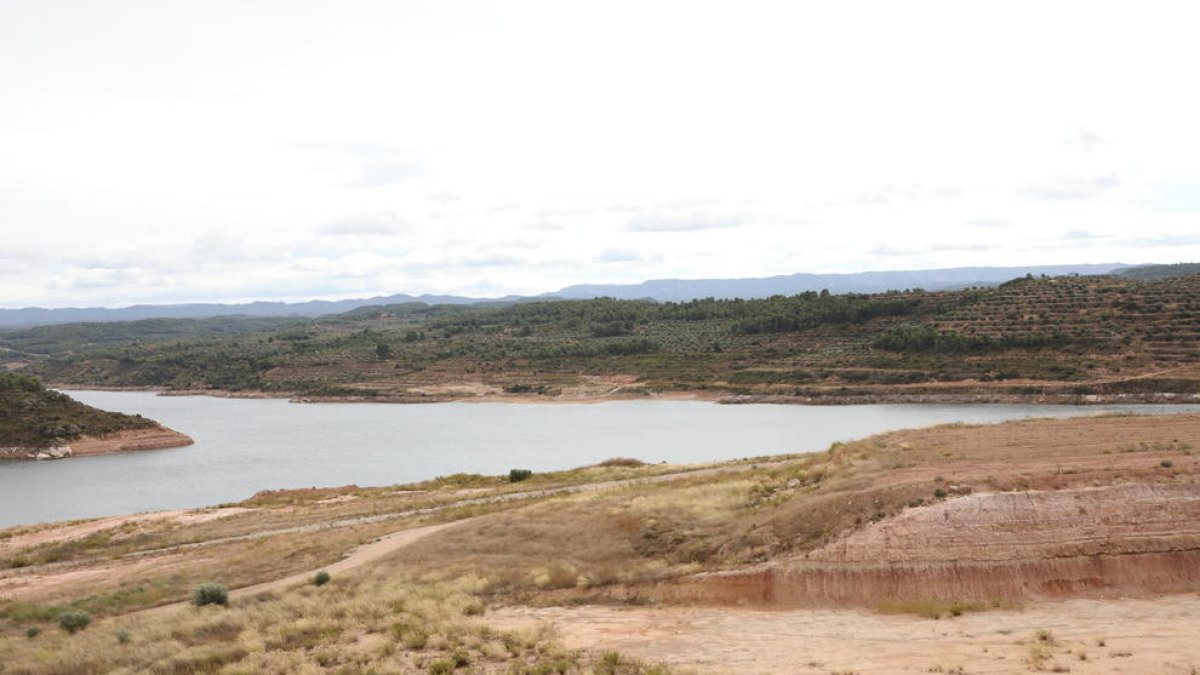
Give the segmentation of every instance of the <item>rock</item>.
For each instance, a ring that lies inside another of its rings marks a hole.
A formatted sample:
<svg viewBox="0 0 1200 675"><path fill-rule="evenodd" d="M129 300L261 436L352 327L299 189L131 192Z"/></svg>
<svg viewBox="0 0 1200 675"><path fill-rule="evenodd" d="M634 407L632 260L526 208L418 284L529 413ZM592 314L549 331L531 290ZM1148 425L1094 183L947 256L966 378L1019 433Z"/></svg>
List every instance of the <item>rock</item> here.
<svg viewBox="0 0 1200 675"><path fill-rule="evenodd" d="M17 460L51 460L69 457L73 454L69 445L57 445L45 448L27 447L0 447L0 460L6 459Z"/></svg>

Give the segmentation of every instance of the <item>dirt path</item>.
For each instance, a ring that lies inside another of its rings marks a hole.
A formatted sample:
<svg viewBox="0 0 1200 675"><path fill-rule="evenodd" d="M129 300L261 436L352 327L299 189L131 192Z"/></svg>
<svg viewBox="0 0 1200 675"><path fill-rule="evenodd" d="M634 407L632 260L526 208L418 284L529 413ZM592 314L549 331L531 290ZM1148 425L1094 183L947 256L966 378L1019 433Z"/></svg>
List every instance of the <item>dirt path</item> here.
<svg viewBox="0 0 1200 675"><path fill-rule="evenodd" d="M1191 594L1142 599L1078 600L1032 605L1020 610L996 610L936 620L907 615L885 616L865 611L840 609L781 611L697 607L625 608L590 606L571 608L507 608L487 613L491 626L508 631L550 623L568 648L613 650L652 663L665 663L688 672L707 673L925 673L929 672L982 674L1027 672L1035 665L1048 672L1193 674L1200 665L1200 597ZM1049 631L1046 640L1038 639L1038 630Z"/></svg>
<svg viewBox="0 0 1200 675"><path fill-rule="evenodd" d="M309 526L303 526L185 545L172 549L201 547L218 543L259 538L279 534L349 526L386 520L406 516L425 515L463 506L523 500L560 494L591 492L650 482L655 483L726 472L750 470L751 465L733 465L647 477L602 482L464 500L441 506L394 514L383 514ZM230 590L230 600L249 597L309 582L318 571L323 570L336 575L366 564L412 544L425 537L454 526L486 517L476 517L396 531L354 549L342 560L320 568L271 581ZM187 600L144 610L146 612L160 612L188 607ZM759 467L785 463L785 461L758 464ZM149 552L142 552L129 557L143 557ZM164 553L161 549L152 553Z"/></svg>
<svg viewBox="0 0 1200 675"><path fill-rule="evenodd" d="M395 532L382 537L370 543L362 545L353 550L347 557L322 569L335 576L379 559L387 555L410 545L423 538L448 528L478 519L475 517L456 521L425 526ZM237 589L230 594L232 599L252 597L260 594L310 582L319 569L279 579Z"/></svg>
<svg viewBox="0 0 1200 675"><path fill-rule="evenodd" d="M342 560L316 570L291 575L280 579L235 589L229 592L229 600L234 601L250 598L269 592L280 590L310 582L318 571L324 570L334 577L376 560L412 544L427 536L456 525L474 520L470 518L462 520L402 530L381 537L374 541L356 548ZM182 601L133 613L129 616L143 613L157 613L178 610L190 606L190 601Z"/></svg>
<svg viewBox="0 0 1200 675"><path fill-rule="evenodd" d="M767 467L798 460L791 459L770 462L711 467L638 478L622 479L465 499L438 506L342 519L334 521L295 526L133 552L104 565L105 574L112 576L143 568L147 558L157 558L228 543L252 541L279 535L323 531L435 514L456 508L524 501L559 495L603 491L640 484L666 482L730 472L748 471L754 466ZM73 560L17 569L0 571L0 597L11 600L22 599L39 594L47 589L62 587L87 576L87 568L81 570ZM170 511L100 519L61 528L49 528L37 531L36 540L38 544L67 541L132 522L176 518L183 522L187 519L215 518L242 512L240 508L201 510L192 512ZM454 524L454 522L425 528L411 528L397 531L383 537L380 543L418 531L428 534ZM372 543L355 549L347 558L324 569L332 571L334 567L357 557L361 549L371 550ZM290 585L291 579L310 579L316 570L274 582ZM415 539L405 539L397 547L412 543ZM182 606L183 602L159 607Z"/></svg>

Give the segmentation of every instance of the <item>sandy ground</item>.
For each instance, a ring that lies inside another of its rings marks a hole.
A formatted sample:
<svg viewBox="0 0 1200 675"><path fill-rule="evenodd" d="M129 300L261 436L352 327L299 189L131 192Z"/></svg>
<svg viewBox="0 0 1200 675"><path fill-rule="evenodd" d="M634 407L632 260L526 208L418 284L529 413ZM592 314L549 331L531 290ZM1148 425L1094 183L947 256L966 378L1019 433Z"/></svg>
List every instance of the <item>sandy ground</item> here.
<svg viewBox="0 0 1200 675"><path fill-rule="evenodd" d="M1200 663L1200 597L1190 594L1147 599L1077 600L1031 605L1019 610L995 610L936 620L904 615L886 616L859 610L809 610L777 611L719 608L622 608L591 606L572 608L507 608L487 613L492 626L506 630L527 628L548 622L568 648L613 650L652 663L665 663L689 673L922 673L1013 673L1034 670L1080 673L1196 673ZM1049 631L1050 641L1038 640L1038 630Z"/></svg>
<svg viewBox="0 0 1200 675"><path fill-rule="evenodd" d="M251 510L246 508L234 507L219 508L163 511L124 516L107 517L73 524L67 523L39 527L29 532L0 540L0 555L19 549L51 543L59 543L83 538L96 533L119 528L127 525L172 520L183 525L196 524L224 518Z"/></svg>
<svg viewBox="0 0 1200 675"><path fill-rule="evenodd" d="M101 437L84 436L70 442L72 456L88 456L140 450L164 449L188 446L194 444L194 440L186 435L164 427L121 431Z"/></svg>

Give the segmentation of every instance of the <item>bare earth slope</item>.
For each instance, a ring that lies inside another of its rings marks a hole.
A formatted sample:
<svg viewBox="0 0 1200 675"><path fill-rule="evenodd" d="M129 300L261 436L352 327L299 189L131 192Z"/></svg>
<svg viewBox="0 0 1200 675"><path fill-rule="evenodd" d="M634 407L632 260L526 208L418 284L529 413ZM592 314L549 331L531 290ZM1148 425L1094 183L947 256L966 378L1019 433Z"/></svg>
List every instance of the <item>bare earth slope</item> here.
<svg viewBox="0 0 1200 675"><path fill-rule="evenodd" d="M1129 485L1092 488L971 495L908 511L811 552L755 569L696 577L679 594L686 599L698 584L699 596L709 601L767 604L777 606L858 604L871 606L897 597L961 601L1180 591L1200 588L1200 485Z"/></svg>
<svg viewBox="0 0 1200 675"><path fill-rule="evenodd" d="M922 484L936 486L890 518L873 517L807 549L775 556L767 564L693 577L664 595L674 600L783 606L849 604L872 606L887 600L929 599L974 601L1186 591L1200 588L1200 484L1196 480L1198 464L1192 448L1200 447L1200 417L1179 415L1166 424L1142 417L1084 418L1059 422L1040 420L982 428L952 427L887 434L841 451L852 455L866 443L877 458L895 451L894 466L854 493L833 492L823 499L833 508L841 498L850 511L867 495L880 504L890 491ZM810 517L800 502L765 515L763 525L781 529Z"/></svg>

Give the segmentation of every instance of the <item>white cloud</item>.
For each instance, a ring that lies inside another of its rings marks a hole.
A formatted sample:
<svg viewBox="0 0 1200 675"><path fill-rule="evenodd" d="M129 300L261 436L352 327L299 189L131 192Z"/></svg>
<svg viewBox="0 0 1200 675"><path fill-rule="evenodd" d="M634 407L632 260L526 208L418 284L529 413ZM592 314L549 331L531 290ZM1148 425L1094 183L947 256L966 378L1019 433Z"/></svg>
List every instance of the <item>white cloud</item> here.
<svg viewBox="0 0 1200 675"><path fill-rule="evenodd" d="M1117 176L1110 174L1095 176L1059 176L1029 182L1023 188L1023 192L1039 199L1050 200L1079 200L1096 198L1102 195L1119 184Z"/></svg>
<svg viewBox="0 0 1200 675"><path fill-rule="evenodd" d="M629 219L626 224L626 229L630 231L647 232L687 232L701 230L731 228L736 227L747 222L747 218L740 214L728 214L696 212L679 214L671 213L654 213L635 216Z"/></svg>
<svg viewBox="0 0 1200 675"><path fill-rule="evenodd" d="M592 8L546 0L431 2L272 0L196 4L128 0L117 13L101 2L0 2L0 61L20 65L0 70L0 306L90 304L401 292L536 293L579 282L635 282L647 277L727 277L905 267L1200 259L1194 215L1200 208L1200 100L1185 86L1200 55L1188 5L1015 1L992 7L960 2L770 3L611 2Z"/></svg>
<svg viewBox="0 0 1200 675"><path fill-rule="evenodd" d="M367 213L345 216L318 226L317 230L319 234L330 236L363 236L367 237L392 236L411 228L411 225L394 212L385 211L374 213Z"/></svg>

